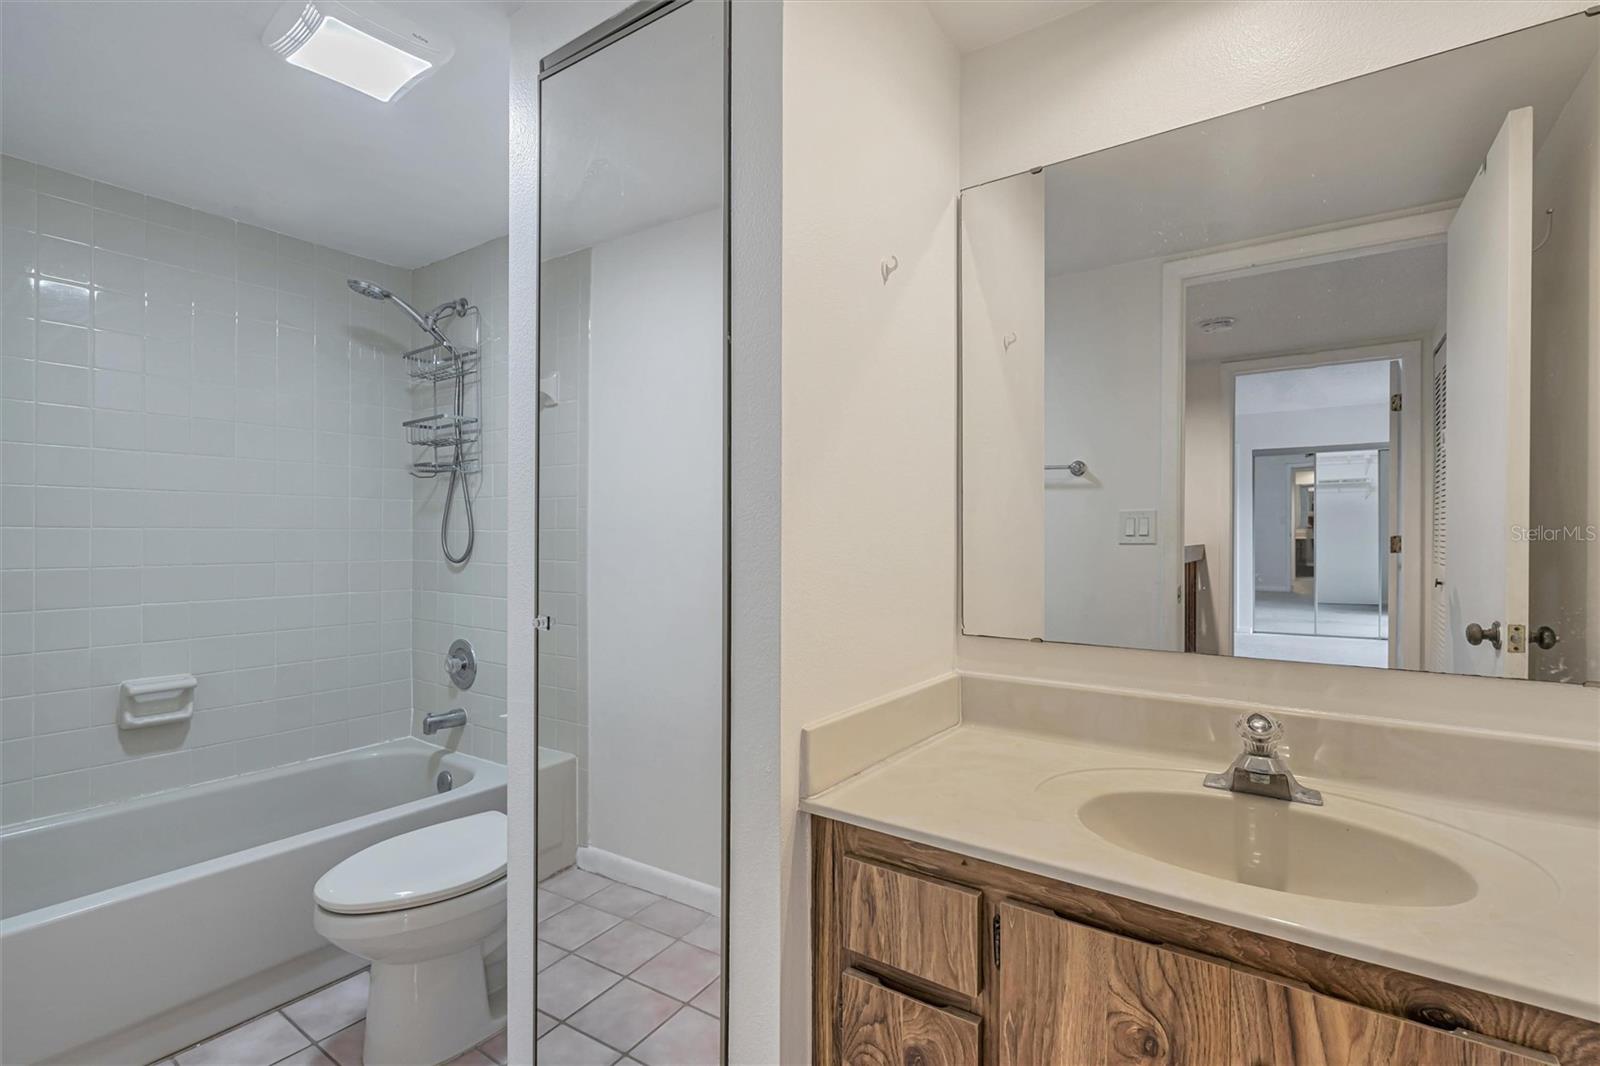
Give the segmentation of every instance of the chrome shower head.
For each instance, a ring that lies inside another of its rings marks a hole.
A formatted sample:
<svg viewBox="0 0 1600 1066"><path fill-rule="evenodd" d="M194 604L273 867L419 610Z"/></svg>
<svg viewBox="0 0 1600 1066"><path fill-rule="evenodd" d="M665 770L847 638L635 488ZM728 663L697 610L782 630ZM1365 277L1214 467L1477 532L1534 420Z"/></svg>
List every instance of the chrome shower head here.
<svg viewBox="0 0 1600 1066"><path fill-rule="evenodd" d="M391 291L369 281L352 278L347 280L348 287L355 293L379 301L390 301L400 308L418 327L429 334L437 341L448 346L448 341L435 325L433 320L419 312L405 300Z"/></svg>
<svg viewBox="0 0 1600 1066"><path fill-rule="evenodd" d="M390 299L393 295L390 291L379 286L374 283L360 279L351 278L347 280L348 287L356 293L377 300Z"/></svg>

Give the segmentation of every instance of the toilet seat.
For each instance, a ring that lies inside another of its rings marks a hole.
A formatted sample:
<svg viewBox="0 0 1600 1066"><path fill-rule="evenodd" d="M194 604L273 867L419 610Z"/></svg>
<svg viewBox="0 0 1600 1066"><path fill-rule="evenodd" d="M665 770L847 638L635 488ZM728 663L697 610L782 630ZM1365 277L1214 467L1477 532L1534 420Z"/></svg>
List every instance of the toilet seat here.
<svg viewBox="0 0 1600 1066"><path fill-rule="evenodd" d="M313 896L319 909L338 914L379 914L424 906L460 897L504 878L506 869L506 817L501 811L488 811L420 828L374 844L333 867L316 882Z"/></svg>

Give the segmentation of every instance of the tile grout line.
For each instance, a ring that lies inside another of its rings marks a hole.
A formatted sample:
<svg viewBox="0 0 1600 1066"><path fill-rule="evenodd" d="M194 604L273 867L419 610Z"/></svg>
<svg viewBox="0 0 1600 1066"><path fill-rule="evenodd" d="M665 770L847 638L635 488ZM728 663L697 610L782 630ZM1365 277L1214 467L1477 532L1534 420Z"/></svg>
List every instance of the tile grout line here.
<svg viewBox="0 0 1600 1066"><path fill-rule="evenodd" d="M315 1044L321 1052L338 1066L344 1065L324 1047L324 1043L354 1028L358 1025L364 1025L366 1020L365 1013L363 1017L338 1030Z"/></svg>
<svg viewBox="0 0 1600 1066"><path fill-rule="evenodd" d="M276 1009L278 1013L282 1015L287 1022L309 1041L311 1045L317 1045L318 1041L309 1034L302 1026L295 1022L293 1018L288 1015L284 1009L284 1006L292 1005L301 1001L301 999L309 998L309 996L319 994L320 990L314 992L305 997L302 997ZM298 1050L304 1051L304 1048ZM331 985L326 987L332 987Z"/></svg>
<svg viewBox="0 0 1600 1066"><path fill-rule="evenodd" d="M626 1057L631 1055L632 1050L637 1049L670 1021L686 1009L711 1017L712 1016L684 1001L676 1001L680 1006L633 1044L626 1048L620 1048L571 1024L567 1020L559 1021L555 1028L564 1026Z"/></svg>
<svg viewBox="0 0 1600 1066"><path fill-rule="evenodd" d="M626 1057L631 1057L631 1052L639 1047L684 1010L692 1010L710 1020L720 1027L722 1023L719 1017L712 1015L693 1004L692 999L704 993L707 988L721 979L720 966L719 975L697 990L689 1000L679 999L661 990L637 981L632 983L663 996L678 1005L669 1015L639 1038L635 1043L626 1048L619 1048L592 1034L573 1023L571 1020L617 986L615 983L575 1009L569 1014L564 1016L548 1015L556 1021L546 1035L562 1027L568 1028L574 1032ZM562 957L574 956L608 973L615 975L621 980L633 980L629 974L619 974L611 969L577 954L578 949L574 949ZM635 968L635 972L670 948L670 944ZM602 932L579 946L580 949L606 933ZM681 937L674 940L672 944L687 943ZM698 945L689 944L690 948ZM718 955L720 963L720 953L713 953Z"/></svg>
<svg viewBox="0 0 1600 1066"><path fill-rule="evenodd" d="M178 1057L257 1022L272 1014L282 1014L284 1004L271 1008L226 1029L208 1036L159 1059L153 1061L149 1066L157 1066L169 1062L177 1064ZM305 1033L284 1014L283 1019L304 1037ZM297 1054L316 1042L307 1037L308 1044L297 1049L289 1054ZM266 1066L275 1066L280 1059ZM298 1002L298 999L290 1002ZM307 995L317 994L314 992Z"/></svg>

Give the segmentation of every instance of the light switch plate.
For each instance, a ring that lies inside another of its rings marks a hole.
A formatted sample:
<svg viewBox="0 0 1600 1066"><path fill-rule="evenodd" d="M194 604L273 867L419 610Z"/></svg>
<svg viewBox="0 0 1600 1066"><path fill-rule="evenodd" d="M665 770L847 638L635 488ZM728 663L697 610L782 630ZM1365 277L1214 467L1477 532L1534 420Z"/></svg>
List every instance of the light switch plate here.
<svg viewBox="0 0 1600 1066"><path fill-rule="evenodd" d="M1118 544L1141 545L1153 545L1157 543L1157 512L1153 510L1126 510L1118 512Z"/></svg>

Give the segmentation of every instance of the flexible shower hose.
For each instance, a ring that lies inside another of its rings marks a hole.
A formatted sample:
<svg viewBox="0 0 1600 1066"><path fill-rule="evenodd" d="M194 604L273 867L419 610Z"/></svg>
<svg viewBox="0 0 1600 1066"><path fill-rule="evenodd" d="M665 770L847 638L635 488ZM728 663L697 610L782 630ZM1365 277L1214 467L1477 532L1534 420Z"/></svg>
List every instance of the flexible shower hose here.
<svg viewBox="0 0 1600 1066"><path fill-rule="evenodd" d="M464 466L459 424L455 449L455 461L452 467L441 519L440 538L442 552L449 563L462 566L471 558L475 542L475 522L470 488ZM459 478L461 482L461 493L466 520L467 536L465 547L459 556L452 554L449 541L449 521ZM465 374L456 377L455 413L457 417L464 416L465 392Z"/></svg>
<svg viewBox="0 0 1600 1066"><path fill-rule="evenodd" d="M475 524L472 501L469 487L464 483L466 476L458 467L451 471L441 524L440 540L443 553L448 562L457 565L465 564L472 555L475 539ZM459 557L451 553L448 534L449 518L459 477L463 482L461 491L464 507L467 530L466 545Z"/></svg>

